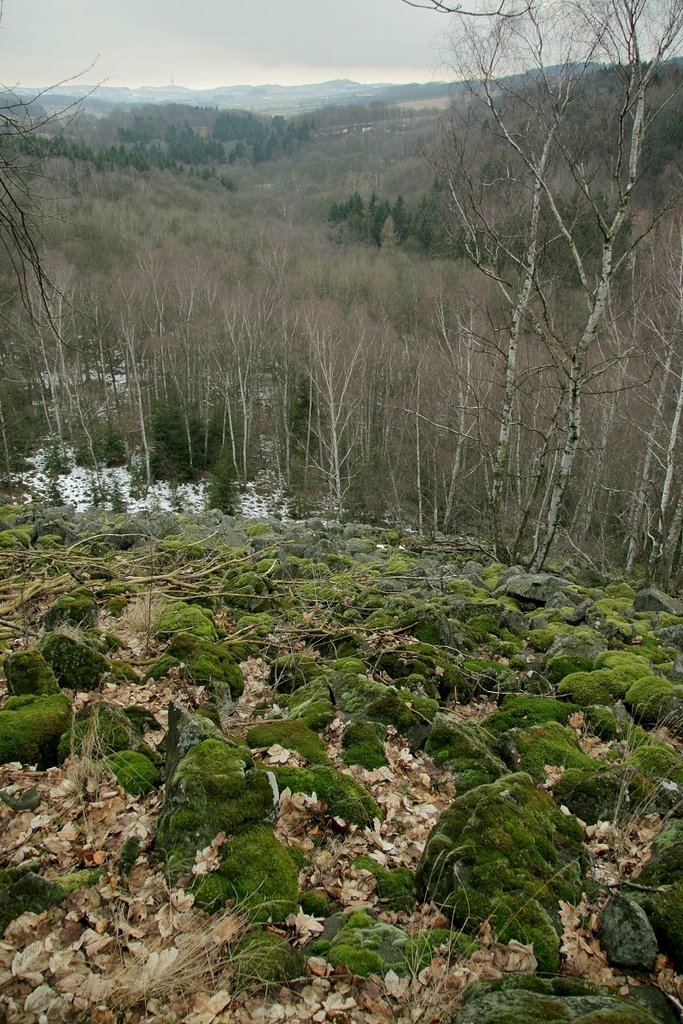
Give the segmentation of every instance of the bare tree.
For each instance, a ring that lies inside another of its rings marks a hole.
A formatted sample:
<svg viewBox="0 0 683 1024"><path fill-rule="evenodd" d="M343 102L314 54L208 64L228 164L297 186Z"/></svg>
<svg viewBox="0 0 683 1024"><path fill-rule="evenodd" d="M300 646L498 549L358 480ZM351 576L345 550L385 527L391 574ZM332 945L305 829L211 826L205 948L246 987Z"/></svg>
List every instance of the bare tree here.
<svg viewBox="0 0 683 1024"><path fill-rule="evenodd" d="M494 544L501 558L511 556L508 525L518 494L519 473L515 452L526 427L521 402L523 373L532 372L556 392L555 408L545 428L534 430L536 446L523 451L522 463L530 464L538 457L546 475L531 482L522 520L530 523L532 510L540 527L521 538L523 556L535 572L546 560L563 515L582 439L584 391L599 371L601 340L609 326L615 283L623 290L632 255L660 218L667 204L652 207L639 193L646 136L667 97L653 108L648 99L666 61L677 53L683 34L683 0L580 0L559 4L531 1L520 7L464 10L460 5L435 2L423 5L452 14L458 27L453 39L458 75L467 85L464 95L455 100L436 167L444 185L455 234L472 262L496 288L499 297L490 307L492 344L498 345L502 367L497 437L493 454L488 508ZM537 352L535 371L529 356ZM630 218L638 204L637 222Z"/></svg>

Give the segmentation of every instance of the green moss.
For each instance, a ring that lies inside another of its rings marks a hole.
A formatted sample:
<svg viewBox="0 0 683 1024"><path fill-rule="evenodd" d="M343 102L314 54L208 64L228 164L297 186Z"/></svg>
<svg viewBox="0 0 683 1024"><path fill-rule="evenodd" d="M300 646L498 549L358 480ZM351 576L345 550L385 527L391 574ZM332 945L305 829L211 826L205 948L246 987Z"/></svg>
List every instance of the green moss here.
<svg viewBox="0 0 683 1024"><path fill-rule="evenodd" d="M335 719L335 711L330 695L329 685L326 677L318 677L317 679L302 686L284 700L289 712L290 720L300 720L311 729L319 732Z"/></svg>
<svg viewBox="0 0 683 1024"><path fill-rule="evenodd" d="M269 675L269 682L277 691L284 693L290 693L303 686L316 676L321 674L322 670L318 662L312 657L301 654L294 654L275 658L270 666Z"/></svg>
<svg viewBox="0 0 683 1024"><path fill-rule="evenodd" d="M200 685L206 685L217 698L226 695L235 700L244 692L244 680L242 671L227 647L186 632L180 632L173 637L166 652L152 667L149 673L150 678L158 679L173 669L177 669L184 680Z"/></svg>
<svg viewBox="0 0 683 1024"><path fill-rule="evenodd" d="M674 884L666 887L665 891L657 894L649 899L647 907L648 915L662 950L670 956L677 971L683 970L683 880L679 880Z"/></svg>
<svg viewBox="0 0 683 1024"><path fill-rule="evenodd" d="M527 640L530 646L535 650L541 652L546 652L552 645L558 635L566 634L571 632L572 627L564 623L555 623L545 627L532 629L527 636Z"/></svg>
<svg viewBox="0 0 683 1024"><path fill-rule="evenodd" d="M665 679L651 675L647 675L639 679L631 685L625 696L625 703L636 719L649 724L657 724L668 712L669 701L676 695L676 690L673 684Z"/></svg>
<svg viewBox="0 0 683 1024"><path fill-rule="evenodd" d="M36 764L40 770L56 765L58 761L58 746L61 735L69 730L72 712L66 695L56 694L48 696L28 695L8 698L0 715L0 763L16 761L26 764Z"/></svg>
<svg viewBox="0 0 683 1024"><path fill-rule="evenodd" d="M285 846L276 839L271 826L264 824L254 826L234 837L223 849L219 870L207 876L199 876L194 885L196 905L203 909L216 910L229 899L235 900L243 911L247 911L257 921L268 920L281 921L298 908L298 868Z"/></svg>
<svg viewBox="0 0 683 1024"><path fill-rule="evenodd" d="M182 601L166 605L161 611L154 622L154 631L157 638L162 639L170 638L179 633L187 633L206 640L213 640L216 636L216 631L209 613L197 605L190 605Z"/></svg>
<svg viewBox="0 0 683 1024"><path fill-rule="evenodd" d="M51 632L46 634L39 643L39 648L46 661L52 668L61 687L78 691L88 691L98 689L103 681L113 675L110 661L91 647L64 634Z"/></svg>
<svg viewBox="0 0 683 1024"><path fill-rule="evenodd" d="M165 804L158 822L156 845L166 854L168 874L174 879L191 867L197 850L208 846L218 832L233 834L266 820L272 812L273 794L266 772L256 766L247 750L217 739L206 739L190 749L180 762L171 780L167 783Z"/></svg>
<svg viewBox="0 0 683 1024"><path fill-rule="evenodd" d="M249 730L246 737L249 747L268 748L276 743L284 748L296 751L309 762L315 764L324 764L329 763L324 744L318 735L310 729L300 720L288 720L272 721L259 725Z"/></svg>
<svg viewBox="0 0 683 1024"><path fill-rule="evenodd" d="M568 768L554 785L553 792L558 803L567 806L571 812L590 825L600 820L612 820L632 817L635 807L640 815L651 810L649 805L654 796L655 787L643 774L627 768L603 766L598 765L589 770L582 768Z"/></svg>
<svg viewBox="0 0 683 1024"><path fill-rule="evenodd" d="M568 978L544 979L529 975L505 975L499 981L478 981L468 989L456 1016L457 1024L564 1024L571 1021L581 1024L652 1024L657 1024L657 1018L639 1003L622 999L612 991Z"/></svg>
<svg viewBox="0 0 683 1024"><path fill-rule="evenodd" d="M550 682L556 685L564 678L568 675L579 672L589 672L593 669L594 657L568 654L566 655L559 655L549 658L545 667L545 673Z"/></svg>
<svg viewBox="0 0 683 1024"><path fill-rule="evenodd" d="M314 890L310 890L301 894L300 903L301 907L304 913L312 916L321 917L326 917L333 912L335 905L328 895L324 892Z"/></svg>
<svg viewBox="0 0 683 1024"><path fill-rule="evenodd" d="M425 752L434 759L436 764L448 764L452 769L457 790L460 795L480 785L493 782L508 771L501 760L492 753L487 743L486 733L475 723L458 723L447 720L439 720L431 731L425 746Z"/></svg>
<svg viewBox="0 0 683 1024"><path fill-rule="evenodd" d="M373 722L365 722L359 721L350 723L346 728L342 736L343 760L348 765L358 764L371 771L386 764L384 748L384 730L380 724Z"/></svg>
<svg viewBox="0 0 683 1024"><path fill-rule="evenodd" d="M630 757L626 763L634 764L649 776L656 779L670 779L683 787L683 759L670 747L666 744L652 739L650 743L639 746Z"/></svg>
<svg viewBox="0 0 683 1024"><path fill-rule="evenodd" d="M88 706L78 713L70 732L65 732L60 739L58 751L60 763L72 753L80 754L85 750L91 757L102 758L117 752L127 750L136 750L143 746L139 735L122 709L116 706L103 701Z"/></svg>
<svg viewBox="0 0 683 1024"><path fill-rule="evenodd" d="M590 770L594 768L596 762L581 750L577 737L571 730L557 722L552 721L545 724L510 730L499 737L496 748L511 769L528 773L537 781L542 781L547 776L543 766L548 765Z"/></svg>
<svg viewBox="0 0 683 1024"><path fill-rule="evenodd" d="M3 659L3 668L7 682L7 687L10 694L17 695L33 694L38 695L58 694L61 690L52 669L45 660L39 650L33 648L28 650L16 651Z"/></svg>
<svg viewBox="0 0 683 1024"><path fill-rule="evenodd" d="M285 938L272 932L251 930L231 947L231 964L238 988L250 983L286 985L305 974L305 955L299 950L294 950Z"/></svg>
<svg viewBox="0 0 683 1024"><path fill-rule="evenodd" d="M512 728L543 724L552 721L565 725L570 717L579 710L578 705L548 697L541 697L522 695L508 695L503 700L498 710L483 721L482 726L486 732L495 737Z"/></svg>
<svg viewBox="0 0 683 1024"><path fill-rule="evenodd" d="M624 723L607 707L593 706L585 709L584 714L585 722L589 730L596 736L605 740L613 740L623 735L626 728Z"/></svg>
<svg viewBox="0 0 683 1024"><path fill-rule="evenodd" d="M618 598L628 600L632 603L635 596L636 592L631 585L624 581L622 581L605 586L605 594L609 597Z"/></svg>
<svg viewBox="0 0 683 1024"><path fill-rule="evenodd" d="M327 814L333 817L340 817L348 822L363 825L371 825L374 818L381 818L381 811L369 792L352 778L330 767L320 766L314 768L302 769L284 765L273 767L281 791L288 786L292 792L314 793L327 804Z"/></svg>
<svg viewBox="0 0 683 1024"><path fill-rule="evenodd" d="M361 910L346 915L326 954L329 962L336 967L344 964L351 972L360 976L366 976L370 973L384 974L387 970L392 969L397 973L406 973L407 965L403 951L408 941L408 935L397 927L376 920Z"/></svg>
<svg viewBox="0 0 683 1024"><path fill-rule="evenodd" d="M580 860L582 831L574 820L563 815L549 795L538 790L529 775L520 773L506 776L489 785L483 785L457 798L441 816L427 843L416 872L416 891L419 900L434 900L450 914L454 922L471 930L486 919L492 919L496 930L524 942L532 934L534 943L543 941L540 952L549 963L550 921L547 911L555 909L557 899L574 901L581 892Z"/></svg>
<svg viewBox="0 0 683 1024"><path fill-rule="evenodd" d="M10 922L25 913L40 914L62 900L66 894L66 890L58 884L51 882L32 872L27 872L16 881L5 887L0 889L0 935L4 932Z"/></svg>
<svg viewBox="0 0 683 1024"><path fill-rule="evenodd" d="M129 750L117 752L108 763L120 786L128 793L134 795L145 795L157 787L159 783L159 771L148 757L141 753Z"/></svg>
<svg viewBox="0 0 683 1024"><path fill-rule="evenodd" d="M676 883L683 886L683 820L676 819L668 822L653 841L651 857L644 867L639 878L645 885L658 886Z"/></svg>
<svg viewBox="0 0 683 1024"><path fill-rule="evenodd" d="M449 961L451 965L459 960L471 957L478 949L476 942L462 932L457 932L443 928L427 929L410 936L403 949L404 958L412 974L416 974L428 966L436 955Z"/></svg>
<svg viewBox="0 0 683 1024"><path fill-rule="evenodd" d="M629 682L619 669L597 669L599 670L571 673L563 678L557 689L558 694L567 694L573 702L581 707L586 707L592 705L608 705L624 696L629 686Z"/></svg>
<svg viewBox="0 0 683 1024"><path fill-rule="evenodd" d="M86 588L78 588L71 592L60 596L55 600L43 617L43 623L46 630L50 631L60 624L68 624L74 626L90 627L97 625L97 606L91 593Z"/></svg>
<svg viewBox="0 0 683 1024"><path fill-rule="evenodd" d="M408 869L403 867L388 869L374 861L371 857L364 855L353 862L353 867L357 870L365 870L370 872L376 880L377 886L377 895L384 906L389 910L404 911L412 909L415 903L414 888L414 873Z"/></svg>
<svg viewBox="0 0 683 1024"><path fill-rule="evenodd" d="M611 669L619 671L623 679L633 682L642 677L651 674L651 665L646 657L634 652L615 650L610 650L601 653L595 659L593 669Z"/></svg>
<svg viewBox="0 0 683 1024"><path fill-rule="evenodd" d="M127 606L128 604L128 597L122 596L113 596L105 603L105 608L108 613L114 617L119 617Z"/></svg>

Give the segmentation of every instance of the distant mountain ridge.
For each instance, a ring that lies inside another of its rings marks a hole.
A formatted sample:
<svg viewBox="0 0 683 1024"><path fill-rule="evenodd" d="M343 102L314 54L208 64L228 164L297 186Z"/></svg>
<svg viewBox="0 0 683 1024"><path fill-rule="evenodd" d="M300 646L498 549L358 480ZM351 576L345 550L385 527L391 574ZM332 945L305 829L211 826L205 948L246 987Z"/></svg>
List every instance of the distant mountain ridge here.
<svg viewBox="0 0 683 1024"><path fill-rule="evenodd" d="M303 111L333 103L408 102L418 100L440 99L449 95L454 86L447 82L396 84L364 84L345 79L337 79L321 83L287 86L273 84L224 86L206 89L194 89L178 85L129 87L74 85L59 86L46 92L42 100L43 104L56 105L71 103L82 96L85 108L105 113L117 106L132 107L143 104L178 103L188 105L248 109L265 113ZM6 90L0 93L0 103L7 103L10 95L16 101L17 94L24 102L44 90L26 87L11 94Z"/></svg>

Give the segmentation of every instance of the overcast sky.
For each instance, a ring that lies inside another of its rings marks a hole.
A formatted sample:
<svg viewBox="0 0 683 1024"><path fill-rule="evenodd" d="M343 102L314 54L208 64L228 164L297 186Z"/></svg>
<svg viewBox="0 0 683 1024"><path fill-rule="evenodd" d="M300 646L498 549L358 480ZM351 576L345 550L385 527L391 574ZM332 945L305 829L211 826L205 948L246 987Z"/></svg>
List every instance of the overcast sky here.
<svg viewBox="0 0 683 1024"><path fill-rule="evenodd" d="M362 82L428 81L448 77L441 64L441 46L448 23L447 16L411 7L400 0L4 0L0 37L0 83L6 86L50 85L83 71L82 83L107 81L108 85L181 85L196 88L238 84L305 84L346 77Z"/></svg>

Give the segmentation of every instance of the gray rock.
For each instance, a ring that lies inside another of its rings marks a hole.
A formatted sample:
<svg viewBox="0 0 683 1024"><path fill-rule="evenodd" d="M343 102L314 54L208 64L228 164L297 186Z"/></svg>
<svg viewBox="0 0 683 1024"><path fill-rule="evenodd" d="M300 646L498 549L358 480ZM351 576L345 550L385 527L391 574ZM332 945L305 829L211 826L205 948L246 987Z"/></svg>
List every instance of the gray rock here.
<svg viewBox="0 0 683 1024"><path fill-rule="evenodd" d="M644 1007L620 999L610 994L571 994L538 991L542 985L541 979L532 978L529 983L529 990L514 988L493 991L484 983L475 984L468 990L462 1006L451 1019L451 1024L499 1024L502 1020L527 1024L552 1024L571 1021L576 1022L599 1020L603 1024L658 1024L658 1018ZM515 979L518 983L525 979Z"/></svg>
<svg viewBox="0 0 683 1024"><path fill-rule="evenodd" d="M659 630L656 635L659 641L664 645L678 648L678 650L683 652L683 625L673 625Z"/></svg>
<svg viewBox="0 0 683 1024"><path fill-rule="evenodd" d="M225 738L219 727L208 718L204 716L190 714L178 704L172 701L169 705L168 730L167 734L166 771L167 779L171 779L177 766L190 749L208 738L223 739Z"/></svg>
<svg viewBox="0 0 683 1024"><path fill-rule="evenodd" d="M580 598L570 589L571 585L569 581L561 577L546 572L534 573L518 572L506 579L507 574L503 574L498 586L494 592L494 596L506 595L514 598L527 610L544 606L556 608L570 606L577 606L580 602Z"/></svg>
<svg viewBox="0 0 683 1024"><path fill-rule="evenodd" d="M643 909L622 893L617 892L609 899L602 912L600 931L600 941L611 966L644 971L648 972L652 969L658 948L654 931Z"/></svg>
<svg viewBox="0 0 683 1024"><path fill-rule="evenodd" d="M635 597L633 606L635 612L645 612L649 611L656 612L664 611L674 615L683 616L683 601L675 599L662 591L654 587L646 587L638 592Z"/></svg>

